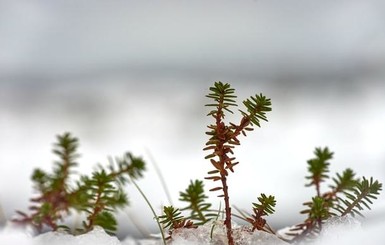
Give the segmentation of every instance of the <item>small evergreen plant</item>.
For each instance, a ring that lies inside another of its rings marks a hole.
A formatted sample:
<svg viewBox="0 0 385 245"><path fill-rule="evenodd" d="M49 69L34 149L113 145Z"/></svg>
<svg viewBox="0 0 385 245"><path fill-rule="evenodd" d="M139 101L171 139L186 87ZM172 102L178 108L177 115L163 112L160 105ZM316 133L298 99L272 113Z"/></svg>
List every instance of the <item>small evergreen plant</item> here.
<svg viewBox="0 0 385 245"><path fill-rule="evenodd" d="M83 233L92 230L97 225L102 227L109 233L115 232L117 228L117 223L113 212L118 208L126 207L128 203L127 195L123 188L129 178L136 179L142 177L145 169L145 163L141 158L133 156L131 153L127 153L121 158L117 158L116 163L112 160L106 168L99 166L99 170L93 172L91 176L82 175L76 182L76 186L72 184L78 157L78 139L69 133L65 133L57 136L57 142L54 146L53 153L58 156L58 160L54 162L54 167L51 174L40 169L35 169L32 175L32 179L37 196L31 199L30 214L21 211L17 211L20 217L14 219L13 221L20 224L30 224L40 232L46 227L56 230L61 227L69 230L69 227L61 225L65 218L73 211L85 214L85 219L82 227L76 228L77 232Z"/></svg>
<svg viewBox="0 0 385 245"><path fill-rule="evenodd" d="M218 197L223 197L225 206L225 219L224 223L226 227L229 245L233 245L234 243L231 231L231 209L229 199L229 193L227 184L227 180L229 172L234 172L234 168L238 163L233 155L233 148L241 143L238 138L241 133L245 136L247 131L252 131L254 125L260 127L260 120L267 121L266 112L271 111L271 100L261 94L250 97L250 99L246 99L243 103L247 109L247 112L241 111L242 117L239 124L232 123L226 124L225 120L225 112L232 113L231 107L237 107L234 94L235 90L228 83L216 82L213 87L210 87L210 92L207 97L214 100L214 103L205 105L213 108L208 115L213 117L215 122L208 126L209 130L206 134L210 136L209 140L206 144L204 150L212 152L204 158L211 160L210 161L215 170L208 172L209 176L205 178L215 181L220 180L221 185L210 190L211 191L223 191Z"/></svg>
<svg viewBox="0 0 385 245"><path fill-rule="evenodd" d="M366 208L370 210L370 206L380 193L382 189L382 184L372 178L368 179L364 177L358 179L352 169L348 168L343 171L342 174L338 173L332 179L333 183L329 185L329 191L321 193L321 183L330 179L329 174L329 162L333 157L334 153L329 151L327 147L324 148L316 148L314 152L315 157L307 161L309 174L306 179L311 181L304 186L310 187L315 186L316 195L311 200L303 204L307 208L299 213L308 215L306 220L302 223L295 226L288 234L293 236L292 242L307 240L316 237L318 233L322 230L323 223L329 218L335 216L345 216L349 214L353 216L358 215L363 216L360 212Z"/></svg>

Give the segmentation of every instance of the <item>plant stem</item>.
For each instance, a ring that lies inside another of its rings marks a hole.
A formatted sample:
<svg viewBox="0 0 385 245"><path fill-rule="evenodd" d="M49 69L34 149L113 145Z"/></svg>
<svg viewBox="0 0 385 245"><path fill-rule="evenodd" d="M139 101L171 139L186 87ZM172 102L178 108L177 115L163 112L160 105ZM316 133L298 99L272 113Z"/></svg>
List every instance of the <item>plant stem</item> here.
<svg viewBox="0 0 385 245"><path fill-rule="evenodd" d="M216 117L216 131L219 142L217 146L217 154L219 158L220 173L223 191L223 196L225 204L225 220L224 222L226 229L228 241L228 245L234 245L232 234L231 215L231 207L230 207L228 190L227 181L227 171L225 168L225 161L227 158L226 154L224 151L224 146L226 141L225 132L226 128L224 123L222 122L223 114L223 107L219 105L218 110ZM224 102L222 97L218 104L223 106Z"/></svg>
<svg viewBox="0 0 385 245"><path fill-rule="evenodd" d="M155 218L159 229L162 237L163 244L165 245L167 244L166 241L159 219L155 211L150 202L139 186L136 183L133 178L132 179L130 175L129 177L131 181L142 196L147 204L151 210Z"/></svg>
<svg viewBox="0 0 385 245"><path fill-rule="evenodd" d="M228 243L230 245L234 245L234 243L232 235L231 215L231 209L229 201L228 188L227 183L227 179L225 175L221 175L221 180L223 188L224 197L225 205L225 222L224 222L226 229L227 233Z"/></svg>
<svg viewBox="0 0 385 245"><path fill-rule="evenodd" d="M214 222L213 223L212 228L211 226L210 236L210 240L212 241L214 230L216 224L215 224L218 219L221 212L221 203L219 203L219 206L217 214Z"/></svg>
<svg viewBox="0 0 385 245"><path fill-rule="evenodd" d="M368 194L369 190L366 190L358 196L356 200L353 200L355 201L351 203L341 215L342 216L344 216L350 213L351 211L352 213L353 208L355 208L367 194Z"/></svg>
<svg viewBox="0 0 385 245"><path fill-rule="evenodd" d="M316 184L316 188L317 196L320 197L321 196L320 187L320 182L318 179L315 184Z"/></svg>

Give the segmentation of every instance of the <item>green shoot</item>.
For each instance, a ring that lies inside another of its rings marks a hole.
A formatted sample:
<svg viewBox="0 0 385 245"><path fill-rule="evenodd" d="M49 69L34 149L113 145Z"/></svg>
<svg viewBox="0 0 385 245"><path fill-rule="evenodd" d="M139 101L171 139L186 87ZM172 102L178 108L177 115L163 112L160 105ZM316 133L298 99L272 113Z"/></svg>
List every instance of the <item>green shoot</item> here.
<svg viewBox="0 0 385 245"><path fill-rule="evenodd" d="M206 224L211 218L216 215L212 213L208 213L212 205L204 200L209 198L205 195L203 181L195 180L194 182L190 180L190 184L184 192L180 192L180 201L188 202L188 206L180 210L187 210L191 210L190 216L187 218L196 221L196 225Z"/></svg>
<svg viewBox="0 0 385 245"><path fill-rule="evenodd" d="M266 112L271 111L271 101L261 94L251 97L243 102L248 112L241 111L242 117L239 125L232 123L227 124L223 121L225 118L225 112L234 113L230 108L237 106L234 93L235 91L228 83L216 82L213 87L210 87L210 93L206 96L215 102L205 105L213 108L207 115L213 117L215 122L208 126L209 131L205 133L211 137L209 139L204 150L211 152L205 158L210 160L214 170L208 172L209 176L205 178L216 182L220 179L221 185L211 189L210 191L223 191L218 197L223 197L225 205L225 219L224 223L226 227L228 241L229 245L234 245L231 228L231 210L227 183L228 171L234 172L234 168L238 163L233 155L233 150L235 146L240 145L238 137L241 133L245 136L247 131L253 131L253 125L260 127L260 120L267 121Z"/></svg>

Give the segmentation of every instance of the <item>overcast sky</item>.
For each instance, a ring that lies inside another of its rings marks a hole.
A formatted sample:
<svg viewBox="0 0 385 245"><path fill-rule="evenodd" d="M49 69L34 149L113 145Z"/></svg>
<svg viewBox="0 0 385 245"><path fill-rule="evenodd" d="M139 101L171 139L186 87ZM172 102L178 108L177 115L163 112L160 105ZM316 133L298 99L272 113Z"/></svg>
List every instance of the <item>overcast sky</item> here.
<svg viewBox="0 0 385 245"><path fill-rule="evenodd" d="M203 158L202 148L207 138L204 133L208 123L205 94L214 81L230 82L237 91L240 100L260 92L273 99L273 109L267 123L247 137L237 152L241 163L229 182L235 187L230 190L234 204L247 209L261 192L276 195L278 200L277 214L271 218L277 226L301 220L297 215L305 198L314 193L310 190L304 191L306 160L312 157L314 147L327 145L336 152L331 173L351 166L361 175L373 176L385 182L385 18L385 2L380 0L318 1L264 1L63 1L8 1L0 0L0 153L0 203L9 219L15 208L26 210L32 190L29 181L31 171L37 166L49 169L54 158L50 152L56 135L69 130L80 138L82 158L81 171L90 171L93 164L106 162L108 155L118 155L128 150L141 155L149 162L151 153L163 170L175 203L178 197L178 192L185 189L190 179L203 178L211 166ZM154 169L150 164L148 173L142 184L155 205L168 204L167 198L160 190L153 194L153 188L160 185ZM134 189L129 189L133 201L131 215L135 216L137 210L147 210ZM379 214L385 215L385 197L380 200ZM149 211L143 219L148 223L153 222ZM246 178L255 180L255 184L247 187ZM9 181L20 183L9 189Z"/></svg>

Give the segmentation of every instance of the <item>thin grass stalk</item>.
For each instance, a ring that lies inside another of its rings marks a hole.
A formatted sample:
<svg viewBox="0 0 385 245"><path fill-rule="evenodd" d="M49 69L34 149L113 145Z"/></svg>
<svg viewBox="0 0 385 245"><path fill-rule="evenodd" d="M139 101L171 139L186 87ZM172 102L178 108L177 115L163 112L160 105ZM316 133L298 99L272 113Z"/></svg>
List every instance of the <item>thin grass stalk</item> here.
<svg viewBox="0 0 385 245"><path fill-rule="evenodd" d="M167 245L165 237L158 217L153 207L148 199L144 193L134 180L130 176L130 179L131 181L142 196L147 204L151 210L155 218L160 232L162 237L163 244L166 245Z"/></svg>
<svg viewBox="0 0 385 245"><path fill-rule="evenodd" d="M173 206L173 203L169 189L167 185L164 177L159 167L159 166L153 157L151 153L148 149L145 149L146 152L149 157L150 161L154 167L155 170L158 177L160 181L164 191L166 195L170 205Z"/></svg>

